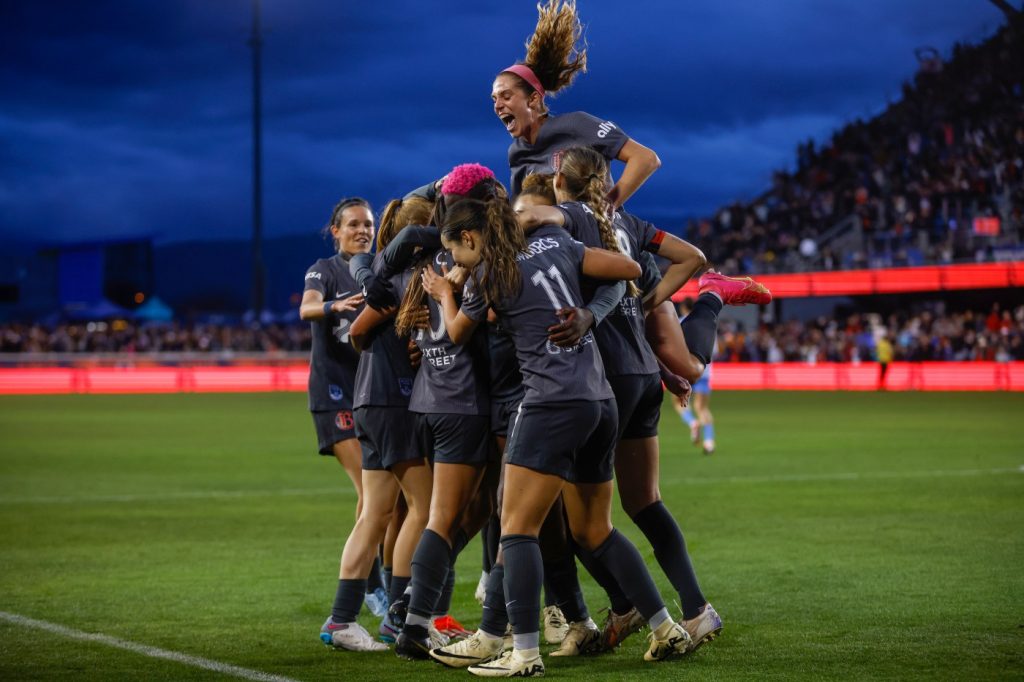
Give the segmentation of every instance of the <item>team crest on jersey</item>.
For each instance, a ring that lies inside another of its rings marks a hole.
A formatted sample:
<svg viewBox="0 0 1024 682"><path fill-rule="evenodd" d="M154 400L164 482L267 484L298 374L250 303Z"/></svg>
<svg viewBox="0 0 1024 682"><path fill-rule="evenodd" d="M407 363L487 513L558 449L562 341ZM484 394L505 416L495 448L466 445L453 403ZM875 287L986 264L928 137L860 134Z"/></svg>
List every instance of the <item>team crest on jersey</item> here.
<svg viewBox="0 0 1024 682"><path fill-rule="evenodd" d="M334 401L340 401L343 396L343 392L341 387L336 385L330 384L328 390L330 399Z"/></svg>
<svg viewBox="0 0 1024 682"><path fill-rule="evenodd" d="M399 378L398 381L399 390L402 395L407 397L411 395L413 387L413 379L409 378Z"/></svg>

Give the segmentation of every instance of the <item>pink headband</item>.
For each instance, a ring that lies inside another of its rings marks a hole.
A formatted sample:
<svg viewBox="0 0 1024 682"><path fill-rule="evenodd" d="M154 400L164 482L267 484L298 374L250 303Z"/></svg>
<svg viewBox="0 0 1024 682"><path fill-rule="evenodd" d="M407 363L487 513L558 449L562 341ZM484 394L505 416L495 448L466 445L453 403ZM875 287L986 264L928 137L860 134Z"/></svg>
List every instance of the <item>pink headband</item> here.
<svg viewBox="0 0 1024 682"><path fill-rule="evenodd" d="M545 91L539 80L533 70L528 66L524 64L514 64L501 72L503 73L508 72L516 75L521 78L533 87L543 98Z"/></svg>

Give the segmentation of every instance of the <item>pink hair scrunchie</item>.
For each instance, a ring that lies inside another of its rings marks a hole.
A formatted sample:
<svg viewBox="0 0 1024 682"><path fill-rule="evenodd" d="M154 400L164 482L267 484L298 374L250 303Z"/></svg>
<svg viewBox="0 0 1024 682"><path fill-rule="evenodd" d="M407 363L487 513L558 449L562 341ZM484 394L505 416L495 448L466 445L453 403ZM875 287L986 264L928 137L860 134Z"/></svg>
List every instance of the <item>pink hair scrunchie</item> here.
<svg viewBox="0 0 1024 682"><path fill-rule="evenodd" d="M470 163L456 166L449 173L442 184L441 191L443 195L466 195L482 180L495 178L495 174L488 168L480 164Z"/></svg>

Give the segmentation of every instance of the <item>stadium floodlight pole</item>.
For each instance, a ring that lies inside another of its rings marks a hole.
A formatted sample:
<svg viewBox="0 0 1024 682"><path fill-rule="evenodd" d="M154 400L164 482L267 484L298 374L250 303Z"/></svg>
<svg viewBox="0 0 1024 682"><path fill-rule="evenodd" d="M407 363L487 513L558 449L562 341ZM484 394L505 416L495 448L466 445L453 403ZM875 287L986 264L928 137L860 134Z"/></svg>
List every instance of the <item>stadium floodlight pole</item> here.
<svg viewBox="0 0 1024 682"><path fill-rule="evenodd" d="M252 0L253 14L252 34L248 44L252 48L253 104L253 219L251 252L252 250L252 279L250 304L254 314L258 320L264 308L264 268L262 252L262 200L261 135L261 49L262 43L260 17L260 0Z"/></svg>

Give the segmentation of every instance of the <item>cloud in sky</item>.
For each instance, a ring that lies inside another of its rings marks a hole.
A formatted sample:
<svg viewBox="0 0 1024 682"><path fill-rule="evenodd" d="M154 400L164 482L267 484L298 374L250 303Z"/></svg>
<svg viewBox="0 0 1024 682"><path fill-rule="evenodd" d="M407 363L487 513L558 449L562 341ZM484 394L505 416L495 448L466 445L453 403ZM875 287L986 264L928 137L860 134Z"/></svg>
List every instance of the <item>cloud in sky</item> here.
<svg viewBox="0 0 1024 682"><path fill-rule="evenodd" d="M0 239L29 238L63 241L143 235L164 239L246 236L251 222L249 1L146 3L112 1L27 4L3 9L0 37ZM768 3L745 0L676 2L643 0L627 3L580 0L590 51L590 71L551 104L556 111L585 110L615 121L635 139L657 150L665 164L630 204L631 211L683 216L708 213L733 199L754 196L766 187L773 169L791 166L796 143L811 136L821 139L853 117L872 115L895 97L916 66L913 48L930 44L946 54L956 40L980 40L1001 23L998 11L984 0L886 2L882 0ZM264 0L264 220L268 236L318 229L338 196L361 194L378 205L466 160L485 162L504 177L508 138L491 112L488 87L497 70L519 58L536 17L531 3L339 3L309 0Z"/></svg>

